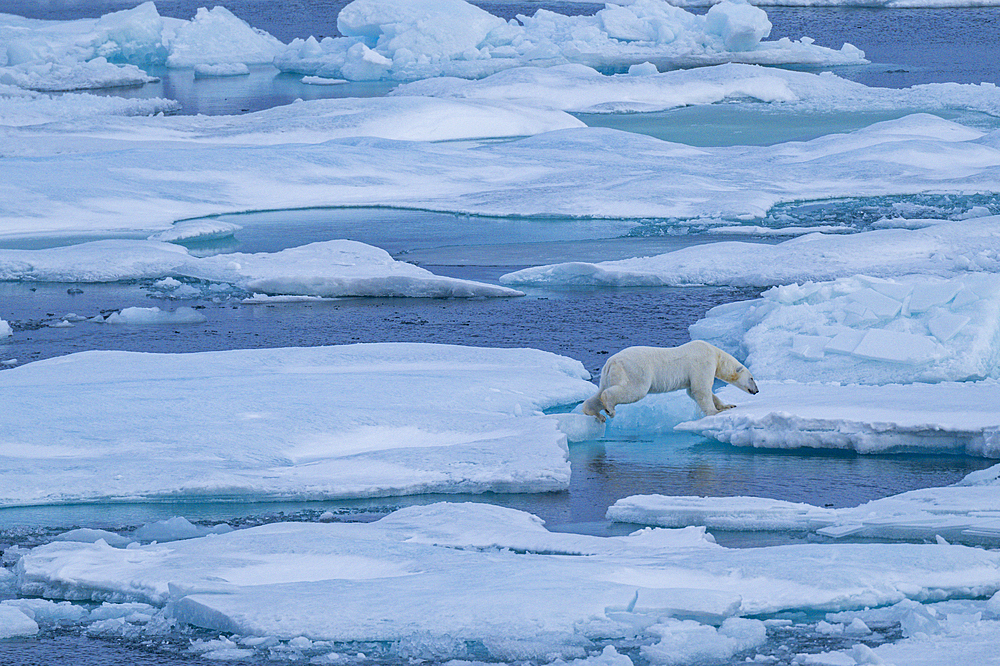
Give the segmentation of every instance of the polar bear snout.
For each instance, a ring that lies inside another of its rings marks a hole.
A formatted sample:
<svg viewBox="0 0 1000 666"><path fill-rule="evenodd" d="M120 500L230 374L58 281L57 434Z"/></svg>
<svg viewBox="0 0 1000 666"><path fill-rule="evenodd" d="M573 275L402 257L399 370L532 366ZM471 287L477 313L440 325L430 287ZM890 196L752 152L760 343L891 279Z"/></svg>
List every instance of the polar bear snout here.
<svg viewBox="0 0 1000 666"><path fill-rule="evenodd" d="M749 370L745 368L742 368L737 374L736 381L732 384L752 395L757 394L759 390Z"/></svg>

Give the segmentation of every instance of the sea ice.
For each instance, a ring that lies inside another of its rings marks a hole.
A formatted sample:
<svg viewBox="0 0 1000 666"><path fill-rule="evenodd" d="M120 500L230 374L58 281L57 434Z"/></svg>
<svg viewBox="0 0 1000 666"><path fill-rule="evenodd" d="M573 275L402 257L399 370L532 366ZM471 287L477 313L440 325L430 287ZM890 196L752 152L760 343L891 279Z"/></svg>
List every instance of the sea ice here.
<svg viewBox="0 0 1000 666"><path fill-rule="evenodd" d="M826 282L808 282L771 288L758 299L719 306L689 328L693 338L707 340L738 356L757 378L873 384L973 380L1000 375L1000 277L996 273L971 272L948 278L920 275L904 275L891 279L857 276ZM990 248L969 246L968 250L985 257ZM997 225L998 218L985 218L991 227Z"/></svg>
<svg viewBox="0 0 1000 666"><path fill-rule="evenodd" d="M1000 481L1000 464L972 474L958 483L944 487L920 489L874 500L855 507L833 509L801 503L757 497L709 497L642 495L619 499L607 512L608 519L619 522L674 528L698 526L733 531L800 531L813 532L832 539L851 537L923 542L980 544L994 547L1000 540L1000 502L997 491Z"/></svg>
<svg viewBox="0 0 1000 666"><path fill-rule="evenodd" d="M845 611L915 600L990 597L1000 586L999 554L981 549L941 544L814 544L742 549L723 549L698 530L643 530L627 537L605 538L547 532L538 521L511 509L464 504L440 504L406 509L374 523L288 523L267 525L211 537L119 549L102 544L55 542L32 549L16 564L22 594L59 598L142 602L161 608L178 621L234 634L229 639L243 648L242 637L272 637L287 641L386 641L411 658L469 659L468 642L474 642L497 660L547 659L598 652L596 640L627 639L638 642L651 663L673 663L677 654L724 660L763 643L765 626L760 620L738 617L787 611ZM443 545L434 545L450 515L455 525ZM592 555L566 557L587 541ZM538 550L518 551L528 532ZM424 511L432 527L424 530ZM493 533L483 541L479 529ZM515 526L506 540L506 524Z"/></svg>
<svg viewBox="0 0 1000 666"><path fill-rule="evenodd" d="M193 68L195 78L201 78L224 77L250 75L250 68L245 64L241 62L239 63L213 64L197 64Z"/></svg>
<svg viewBox="0 0 1000 666"><path fill-rule="evenodd" d="M717 393L722 400L737 403L737 407L717 415L679 424L675 429L698 433L733 445L763 448L821 448L854 450L863 453L878 453L896 450L921 450L946 451L1000 459L1000 414L995 407L1000 401L1000 384L995 379L976 382L944 382L936 384L893 384L878 386L850 384L757 381L762 390L754 397L727 386Z"/></svg>
<svg viewBox="0 0 1000 666"><path fill-rule="evenodd" d="M580 362L529 349L488 349L417 344L378 344L335 347L245 350L188 354L154 354L92 351L36 362L0 373L5 398L4 426L0 439L0 506L25 505L116 499L210 498L305 499L363 497L438 492L537 492L566 489L569 477L565 438L556 418L542 415L541 409L578 402L594 391ZM42 408L59 403L59 411Z"/></svg>
<svg viewBox="0 0 1000 666"><path fill-rule="evenodd" d="M659 218L752 224L778 202L848 196L861 197L922 192L993 192L1000 177L1000 152L992 136L927 114L876 124L856 132L767 147L696 148L631 133L598 128L568 129L505 142L432 144L365 138L358 136L312 143L277 144L286 115L301 114L304 125L315 106L292 104L270 117L283 120L241 130L240 122L257 123L256 117L235 122L230 146L208 141L162 141L170 136L152 128L156 141L108 140L95 128L79 135L42 127L8 132L10 149L4 159L5 195L0 202L4 236L74 233L125 229L159 231L178 220L227 212L329 206L383 206L507 216L557 216L622 219ZM811 265L800 259L795 271L780 271L783 261L761 255L731 270L701 256L683 277L666 270L669 283L767 279L780 284L798 279ZM938 256L877 262L894 272L911 263L951 266L947 253L958 247L946 238L902 235L943 248ZM804 238L801 245L780 249L792 256L812 256L818 244L833 254L840 240ZM969 269L989 270L996 260L987 248L986 254L964 252L959 260ZM850 275L861 271L845 246L843 258L829 261L824 276L838 263L850 266ZM636 260L637 283L664 282ZM755 249L741 245L731 250L738 261ZM963 229L948 227L947 235L969 238ZM275 145L261 146L263 132ZM991 247L996 240L984 237L977 240ZM905 253L921 249L903 244ZM580 270L563 279L578 280ZM310 133L316 142L323 133ZM579 182L589 183L582 194ZM616 275L607 283L620 284Z"/></svg>
<svg viewBox="0 0 1000 666"><path fill-rule="evenodd" d="M30 617L8 601L2 601L0 604L0 639L9 638L19 636L29 636L37 634L39 630L38 624Z"/></svg>
<svg viewBox="0 0 1000 666"><path fill-rule="evenodd" d="M58 122L75 121L96 116L141 116L175 112L181 108L179 102L162 98L134 99L112 96L102 96L85 93L69 93L57 95L50 95L22 90L13 86L0 84L0 124L9 128ZM12 136L7 149L14 149Z"/></svg>
<svg viewBox="0 0 1000 666"><path fill-rule="evenodd" d="M0 339L6 338L12 336L12 330L8 322L0 318Z"/></svg>
<svg viewBox="0 0 1000 666"><path fill-rule="evenodd" d="M171 325L204 323L208 319L203 315L190 307L182 306L173 311L165 311L156 306L147 308L139 307L125 308L118 312L114 312L102 317L98 316L94 321L101 323L120 325Z"/></svg>
<svg viewBox="0 0 1000 666"><path fill-rule="evenodd" d="M79 282L105 282L182 276L227 283L248 291L271 295L413 297L452 298L481 297L511 297L523 294L512 289L473 281L438 276L413 264L395 260L384 250L358 242L345 240L318 242L273 253L235 253L201 257L192 256L183 246L156 241L106 240L40 250L0 250L0 280ZM156 308L130 308L106 319L106 323L171 323L168 319L182 315L162 313Z"/></svg>
<svg viewBox="0 0 1000 666"><path fill-rule="evenodd" d="M815 233L772 244L731 241L691 246L660 255L594 263L572 262L532 267L502 275L501 282L514 285L583 285L621 287L636 286L730 285L765 286L808 280L824 280L861 274L881 277L912 273L928 273L936 275L954 275L972 271L1000 272L1000 239L995 232L1000 217L988 217L942 223L918 229L880 229L845 235ZM878 312L878 306L859 305L866 311Z"/></svg>
<svg viewBox="0 0 1000 666"><path fill-rule="evenodd" d="M609 5L592 16L567 16L543 9L507 22L462 0L403 2L396 0L356 0L343 8L337 20L343 38L295 39L276 56L274 64L285 72L358 80L381 79L412 80L444 75L474 79L519 66L548 66L573 63L614 70L648 62L662 69L729 62L826 65L858 64L866 62L861 51L847 43L839 50L816 46L811 39L763 41L772 27L764 11L745 3L725 0L699 16L659 0L639 0L626 6Z"/></svg>
<svg viewBox="0 0 1000 666"><path fill-rule="evenodd" d="M500 100L532 106L588 113L615 113L660 111L684 106L728 102L769 103L775 109L799 113L838 112L976 110L995 116L1000 115L1000 90L993 84L967 84L943 83L920 85L900 89L871 87L839 77L831 72L813 73L734 63L657 73L655 66L647 63L648 69L630 69L628 74L604 75L592 68L578 64L557 65L549 68L523 67L503 71L479 80L439 77L401 84L390 95L413 95L476 100Z"/></svg>
<svg viewBox="0 0 1000 666"><path fill-rule="evenodd" d="M155 80L138 67L166 64L171 67L190 67L204 65L269 63L284 45L273 37L250 26L223 7L201 8L191 21L161 17L152 1L133 8L107 14L98 19L82 19L71 21L45 21L0 14L0 42L8 46L0 54L0 82L30 89L51 91L138 85Z"/></svg>

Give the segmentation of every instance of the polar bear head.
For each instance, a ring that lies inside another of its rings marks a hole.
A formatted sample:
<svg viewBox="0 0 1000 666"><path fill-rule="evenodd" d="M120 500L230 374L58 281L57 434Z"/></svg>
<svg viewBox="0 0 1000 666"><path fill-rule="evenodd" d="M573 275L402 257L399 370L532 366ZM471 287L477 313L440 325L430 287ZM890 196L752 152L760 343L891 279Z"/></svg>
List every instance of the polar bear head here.
<svg viewBox="0 0 1000 666"><path fill-rule="evenodd" d="M732 356L720 349L717 364L716 377L753 395L758 393L758 388L750 371Z"/></svg>

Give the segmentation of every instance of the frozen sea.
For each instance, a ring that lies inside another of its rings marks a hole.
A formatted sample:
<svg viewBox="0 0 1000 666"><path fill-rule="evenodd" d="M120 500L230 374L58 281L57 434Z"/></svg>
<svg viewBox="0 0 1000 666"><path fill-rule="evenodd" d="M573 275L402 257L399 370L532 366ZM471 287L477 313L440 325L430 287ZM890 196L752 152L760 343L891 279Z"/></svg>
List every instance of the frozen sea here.
<svg viewBox="0 0 1000 666"><path fill-rule="evenodd" d="M1000 443L995 415L987 404L980 424L893 424L894 414L858 435L850 421L778 424L773 411L675 431L680 421L702 423L683 393L628 410L603 434L572 420L585 382L560 360L537 361L538 394L452 419L446 405L427 412L460 463L511 414L536 420L541 466L563 456L551 418L569 415L568 476L556 490L537 479L419 487L401 472L399 486L349 497L270 486L265 435L244 462L255 476L244 485L151 487L133 468L156 477L164 460L131 460L135 447L76 461L59 444L73 435L100 451L172 431L212 438L211 416L172 382L201 377L197 359L178 376L151 374L144 389L115 377L120 355L94 369L78 351L148 352L167 355L252 350L275 353L230 372L224 357L198 356L222 406L237 406L256 366L304 372L283 350L369 343L408 343L539 350L577 361L596 379L607 356L629 345L676 346L698 335L731 349L764 381L816 378L861 368L844 383L887 385L888 397L905 404L907 383L997 394L997 288L965 276L1000 273L996 246L998 97L993 87L927 88L929 84L1000 84L1000 7L832 7L766 7L771 40L808 36L820 47L859 47L869 62L849 65L784 64L786 71L810 76L831 70L839 79L760 79L756 87L728 89L744 70L722 70L706 100L668 101L693 84L662 79L664 103L653 109L640 95L573 106L571 73L532 127L477 134L475 114L456 123L473 131L435 141L442 127L413 122L412 111L374 121L404 136L339 134L293 135L286 160L278 124L212 126L206 116L243 116L294 105L295 100L355 99L406 100L391 79L308 85L299 74L250 61L245 75L196 78L190 67L144 66L157 82L87 91L102 98L179 101L164 119L94 122L64 112L25 130L13 109L0 146L0 193L0 337L0 375L25 377L0 426L42 434L10 451L0 521L5 573L0 582L0 664L333 663L337 664L512 663L621 666L670 663L917 664L936 652L986 662L1000 618L996 559L998 507L933 492L989 486ZM566 635L558 600L584 605L557 581L558 559L604 558L630 582L653 556L627 540L612 553L581 539L624 537L647 525L709 530L710 543L680 535L668 548L709 548L722 563L712 570L669 560L670 579L652 587L718 592L661 618L595 585L592 604L607 608L607 624ZM365 630L323 625L324 603L370 603L373 624L410 605L393 581L453 565L451 549L490 561L468 563L469 582L507 575L524 582L525 597L496 598L500 608L545 598L553 619L494 617L456 593L464 579L445 577L434 598L511 636L446 640L412 618L413 635L323 639ZM344 526L343 542L380 543L379 520L417 511L399 542L361 566L348 546L293 532L291 563L255 604L238 606L246 591L211 587L222 575L244 582L266 566L247 563L192 546L192 581L158 570L156 543L188 536L219 544L232 527L263 553L282 524ZM428 272L376 295L330 292L355 278L252 266L341 238L384 249L377 271L416 266ZM229 1L226 8L281 41L338 36L337 16L347 2ZM296 616L279 587L322 578L310 569L319 553L346 569L351 586L385 567L385 594L329 602L304 593ZM0 0L0 13L61 22L102 16L137 3ZM436 351L404 368L377 349L357 363L374 378L385 372L420 397L440 379ZM555 536L518 530L524 514L500 514L498 536L461 530L481 514L436 517L441 502L486 504L536 515ZM125 245L176 230L183 266L125 266ZM754 255L816 231L835 239L785 274ZM504 20L542 10L589 18L605 6L578 2L482 2L479 6ZM99 383L114 401L154 388L144 413L106 412L75 400ZM867 357L828 351L845 327L893 334ZM697 510L652 507L614 519L615 502L641 496L702 498ZM248 181L235 188L206 160L247 147ZM361 431L379 421L361 391L334 414ZM490 364L513 396L532 373L515 354ZM757 497L776 502L755 516L796 516L778 528L733 526ZM434 95L478 103L514 89L500 77L493 93L448 85ZM92 556L90 540L134 539L136 559ZM274 401L322 409L307 385L281 384ZM221 450L184 466L225 474L237 458ZM933 361L888 358L891 347L921 349L917 334L933 341ZM201 2L157 1L160 16L191 20ZM104 468L120 495L73 494ZM919 505L863 516L868 501L900 502L925 489ZM33 458L52 480L19 483L14 465ZM733 273L682 272L688 257L733 265ZM299 471L336 464L310 450L288 455ZM504 147L528 134L544 155L508 157ZM893 265L888 234L910 234L918 241ZM145 591L169 585L190 592L187 605ZM846 400L846 413L869 407L818 387L820 405ZM270 162L307 176L267 182ZM502 560L516 555L538 559L534 575ZM299 432L294 407L265 406L293 416L273 426ZM87 248L79 261L44 253L71 246ZM910 547L953 566L940 576ZM679 163L677 178L656 173L659 159ZM921 251L936 229L955 242ZM117 279L85 277L91 268L126 271ZM870 561L889 562L889 574L865 574ZM8 628L25 615L38 625L35 632ZM634 134L591 135L576 123ZM979 237L950 231L978 219ZM611 63L598 71L624 77L628 65ZM832 244L862 234L873 240L841 248ZM285 611L310 631L282 628ZM312 157L316 144L347 157ZM595 163L579 173L568 166L593 155ZM502 285L523 296L483 296ZM17 486L44 498L12 500ZM787 561L791 574L755 563ZM490 389L478 388L474 399L492 405ZM128 569L149 552L149 571ZM744 601L738 614L720 589ZM799 549L823 548L819 563ZM727 560L713 544L742 553ZM415 550L430 543L445 554Z"/></svg>

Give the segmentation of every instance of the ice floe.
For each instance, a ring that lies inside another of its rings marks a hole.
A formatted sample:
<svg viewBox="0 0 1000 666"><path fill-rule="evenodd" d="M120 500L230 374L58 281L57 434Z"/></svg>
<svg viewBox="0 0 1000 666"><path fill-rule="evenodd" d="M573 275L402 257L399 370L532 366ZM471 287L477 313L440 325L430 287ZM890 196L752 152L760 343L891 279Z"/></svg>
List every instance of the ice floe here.
<svg viewBox="0 0 1000 666"><path fill-rule="evenodd" d="M739 357L758 379L787 379L872 384L974 380L989 377L1000 379L1000 277L995 273L970 272L947 278L924 275L903 275L891 279L857 276L826 282L808 282L771 288L758 299L719 306L689 328L693 337L710 341ZM950 261L995 255L997 249L986 242L950 256ZM883 255L913 247L903 244L879 246ZM998 218L987 218L986 226L997 228Z"/></svg>
<svg viewBox="0 0 1000 666"><path fill-rule="evenodd" d="M152 1L134 8L107 14L98 19L82 19L71 21L45 21L0 14L0 43L6 43L6 49L0 51L0 82L34 90L67 90L139 85L155 80L138 67L166 64L170 67L189 67L207 65L270 63L284 45L272 36L253 28L221 6L210 10L201 7L191 21L161 17Z"/></svg>
<svg viewBox="0 0 1000 666"><path fill-rule="evenodd" d="M748 4L725 0L700 16L659 0L639 0L626 6L610 5L593 15L569 16L542 9L508 22L462 0L407 2L395 0L356 0L343 8L338 18L338 28L344 38L295 39L276 56L274 64L284 71L317 76L361 80L382 79L411 80L443 75L477 79L505 69L522 66L548 66L572 63L613 70L650 62L662 69L729 62L780 64L841 65L865 63L863 52L847 43L839 50L814 45L813 39L764 41L772 27L764 11Z"/></svg>
<svg viewBox="0 0 1000 666"><path fill-rule="evenodd" d="M944 193L994 192L1000 175L1000 151L995 134L987 134L927 114L916 114L849 133L768 147L695 148L635 134L598 128L567 129L507 142L430 144L356 137L311 144L242 145L236 136L231 144L154 141L125 144L37 128L11 137L5 163L5 196L0 203L5 236L127 229L161 230L176 220L229 212L322 206L385 205L488 215L727 220L729 224L753 224L778 202L910 194L925 191ZM772 276L776 283L793 281L784 273ZM753 264L756 276L762 264L781 265L767 260ZM278 124L268 126L276 137Z"/></svg>
<svg viewBox="0 0 1000 666"><path fill-rule="evenodd" d="M813 73L742 64L729 64L657 73L655 67L647 63L647 68L638 65L627 74L604 75L592 68L577 64L554 66L550 68L524 67L503 71L479 80L445 77L426 79L397 86L390 95L416 95L472 100L498 100L573 112L598 113L652 112L692 105L743 101L770 103L774 109L798 113L875 111L926 112L950 109L974 110L1000 116L1000 90L993 84L966 85L953 83L926 84L900 89L870 87L840 77L831 72Z"/></svg>
<svg viewBox="0 0 1000 666"><path fill-rule="evenodd" d="M852 538L978 544L994 547L1000 542L1000 502L997 491L1000 481L1000 464L972 473L956 484L944 487L920 489L870 501L857 507L833 508L759 497L712 497L641 495L621 499L608 509L607 516L612 521L673 528L698 526L729 531L768 531L813 532L832 539Z"/></svg>
<svg viewBox="0 0 1000 666"><path fill-rule="evenodd" d="M693 246L660 255L594 263L572 262L532 267L503 275L500 282L513 285L583 285L621 287L638 286L727 285L758 286L779 285L808 280L825 280L862 274L878 277L886 277L910 273L925 273L947 276L973 271L1000 272L1000 217L987 217L967 220L942 222L919 229L879 229L849 235L812 233L775 244L730 241ZM863 307L858 315L863 316L868 307ZM875 317L889 318L885 313Z"/></svg>
<svg viewBox="0 0 1000 666"><path fill-rule="evenodd" d="M179 102L162 98L136 99L113 96L102 96L86 93L69 93L58 95L49 95L25 90L0 83L0 131L7 132L7 128L70 121L78 122L83 119L99 116L144 116L178 111L180 107ZM13 150L13 145L7 143L5 150Z"/></svg>
<svg viewBox="0 0 1000 666"><path fill-rule="evenodd" d="M813 544L744 549L720 548L700 527L683 530L642 530L628 537L604 538L547 532L536 518L510 509L472 504L441 504L400 510L374 523L278 523L210 537L116 549L102 543L53 542L24 553L16 567L21 594L60 599L145 603L181 622L231 633L218 648L246 649L256 641L389 641L398 658L470 659L473 648L491 659L512 660L596 657L603 649L597 641L629 639L652 664L683 663L695 659L728 659L765 642L765 623L744 617L785 611L855 611L903 602L991 597L1000 585L997 552L945 544ZM569 558L566 553L579 551L583 543L589 555ZM531 550L516 550L530 536Z"/></svg>
<svg viewBox="0 0 1000 666"><path fill-rule="evenodd" d="M111 313L104 317L98 316L93 320L103 323L118 325L167 325L204 323L208 319L203 315L190 307L182 306L173 311L163 310L156 306L147 308L141 307L133 307L125 308L118 312Z"/></svg>
<svg viewBox="0 0 1000 666"><path fill-rule="evenodd" d="M4 426L0 441L0 506L119 499L137 500L187 497L297 499L380 496L432 492L540 492L567 488L570 470L566 455L566 439L555 418L541 415L540 409L582 401L594 388L580 362L540 351L409 344L379 344L336 347L269 349L170 355L120 352L85 352L24 365L0 373L5 399Z"/></svg>
<svg viewBox="0 0 1000 666"><path fill-rule="evenodd" d="M944 382L936 384L841 385L832 383L760 382L761 392L752 397L727 388L719 390L720 399L738 403L737 407L714 416L678 424L677 429L696 433L735 445L763 448L821 448L854 450L863 453L878 453L896 450L921 450L944 451L996 458L1000 458L1000 386L994 379L978 382Z"/></svg>
<svg viewBox="0 0 1000 666"><path fill-rule="evenodd" d="M346 240L324 241L271 253L235 253L196 258L180 245L150 240L104 240L40 250L0 250L0 280L58 282L110 282L140 279L189 277L229 284L247 291L271 295L412 297L455 298L520 296L520 291L480 282L439 276L412 264L395 260L384 250L359 242ZM151 309L132 308L136 317ZM205 227L196 225L191 232L204 231Z"/></svg>

